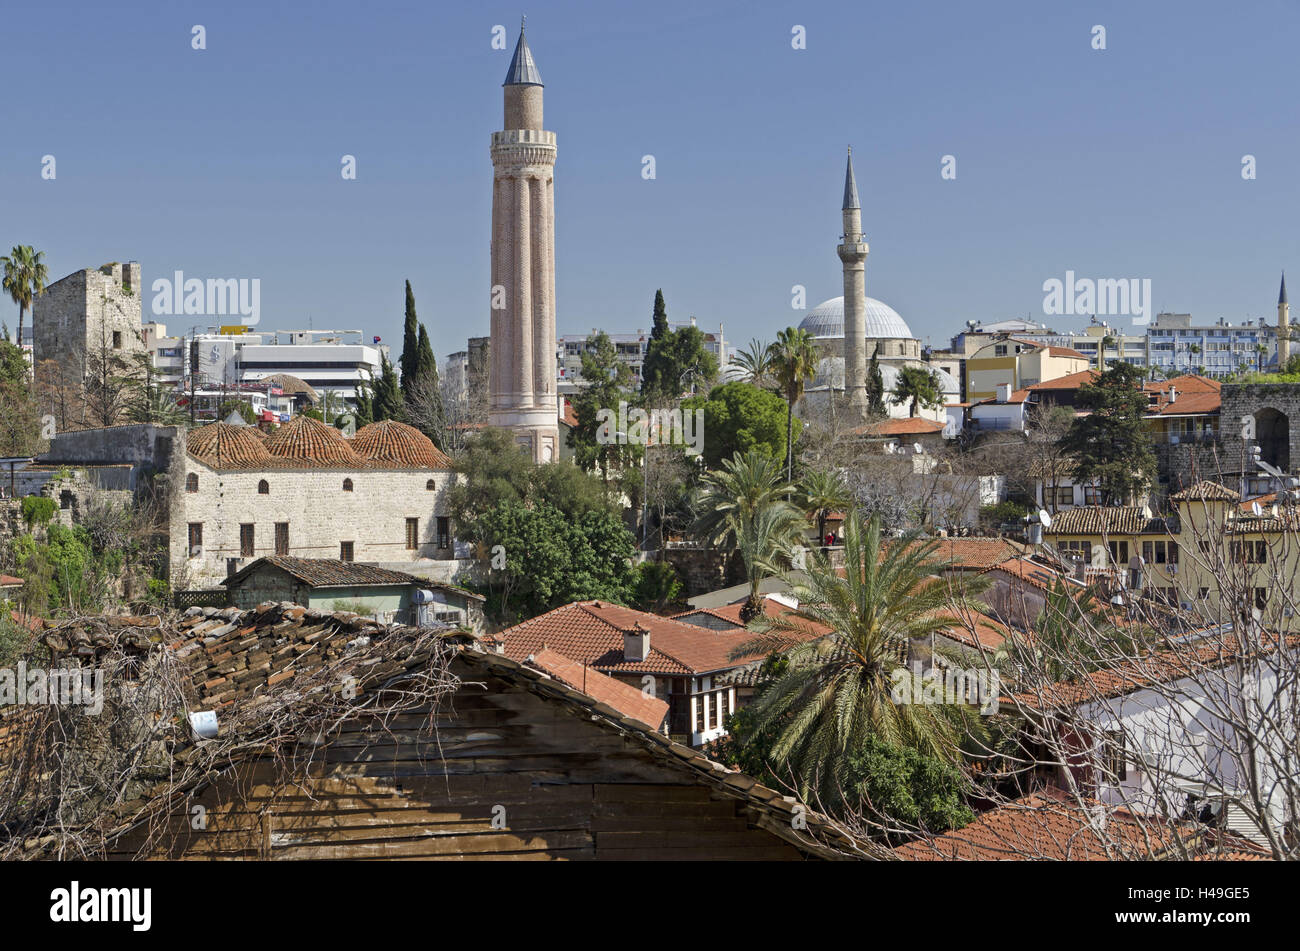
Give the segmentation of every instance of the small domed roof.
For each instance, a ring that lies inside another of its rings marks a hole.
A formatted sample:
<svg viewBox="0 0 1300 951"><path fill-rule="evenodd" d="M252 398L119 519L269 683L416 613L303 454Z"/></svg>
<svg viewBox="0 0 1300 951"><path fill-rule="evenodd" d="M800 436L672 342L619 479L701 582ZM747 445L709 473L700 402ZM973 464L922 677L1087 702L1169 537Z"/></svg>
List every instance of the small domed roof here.
<svg viewBox="0 0 1300 951"><path fill-rule="evenodd" d="M363 457L378 463L402 467L441 469L450 469L452 465L450 459L438 449L428 437L412 426L392 420L384 420L362 427L350 441L353 450Z"/></svg>
<svg viewBox="0 0 1300 951"><path fill-rule="evenodd" d="M909 327L900 315L888 305L874 298L866 297L866 338L915 339ZM844 298L840 296L823 302L812 309L799 325L801 329L807 330L816 338L844 338Z"/></svg>
<svg viewBox="0 0 1300 951"><path fill-rule="evenodd" d="M271 462L271 456L263 441L254 434L252 427L237 426L222 422L216 422L191 430L186 437L186 446L189 453L208 465L217 468L235 468L265 466Z"/></svg>
<svg viewBox="0 0 1300 951"><path fill-rule="evenodd" d="M347 441L337 429L305 415L297 415L275 431L266 441L265 448L272 456L287 462L355 468L365 468L365 461L355 453Z"/></svg>
<svg viewBox="0 0 1300 951"><path fill-rule="evenodd" d="M319 394L312 386L300 378L291 374L283 373L278 373L262 378L257 382L270 383L279 388L287 395L294 395L303 394L313 403L319 402Z"/></svg>

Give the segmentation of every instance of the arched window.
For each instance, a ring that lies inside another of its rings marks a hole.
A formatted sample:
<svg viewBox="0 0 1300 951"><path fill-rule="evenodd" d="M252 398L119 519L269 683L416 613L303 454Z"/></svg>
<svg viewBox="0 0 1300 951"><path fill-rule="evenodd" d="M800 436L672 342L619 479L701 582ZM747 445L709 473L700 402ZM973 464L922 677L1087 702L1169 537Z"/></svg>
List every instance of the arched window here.
<svg viewBox="0 0 1300 951"><path fill-rule="evenodd" d="M353 481L349 478L345 478L342 487L344 492L353 492Z"/></svg>
<svg viewBox="0 0 1300 951"><path fill-rule="evenodd" d="M436 487L435 480L429 479L426 483L426 490L430 491L434 491Z"/></svg>
<svg viewBox="0 0 1300 951"><path fill-rule="evenodd" d="M268 481L263 479L258 482L258 494L265 495L269 495L269 485Z"/></svg>
<svg viewBox="0 0 1300 951"><path fill-rule="evenodd" d="M189 473L186 478L186 491L189 493L197 493L199 489L199 481L197 473Z"/></svg>

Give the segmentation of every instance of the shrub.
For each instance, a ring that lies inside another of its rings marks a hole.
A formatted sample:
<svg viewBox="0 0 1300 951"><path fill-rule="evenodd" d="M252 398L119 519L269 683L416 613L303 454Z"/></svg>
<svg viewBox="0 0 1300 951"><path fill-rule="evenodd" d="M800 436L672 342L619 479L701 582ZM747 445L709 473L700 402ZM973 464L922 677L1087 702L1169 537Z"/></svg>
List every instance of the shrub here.
<svg viewBox="0 0 1300 951"><path fill-rule="evenodd" d="M52 498L41 496L26 496L21 503L21 516L29 529L35 525L44 526L49 524L53 517L56 510L56 504Z"/></svg>

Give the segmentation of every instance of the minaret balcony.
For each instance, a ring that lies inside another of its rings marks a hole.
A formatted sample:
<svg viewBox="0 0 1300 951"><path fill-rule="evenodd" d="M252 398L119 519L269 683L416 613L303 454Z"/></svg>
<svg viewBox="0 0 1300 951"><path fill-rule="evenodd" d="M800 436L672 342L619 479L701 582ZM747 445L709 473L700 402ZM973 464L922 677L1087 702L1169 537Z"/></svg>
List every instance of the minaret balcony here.
<svg viewBox="0 0 1300 951"><path fill-rule="evenodd" d="M517 145L537 145L555 147L556 143L556 136L554 132L543 130L523 129L493 132L491 136L491 144L493 148Z"/></svg>

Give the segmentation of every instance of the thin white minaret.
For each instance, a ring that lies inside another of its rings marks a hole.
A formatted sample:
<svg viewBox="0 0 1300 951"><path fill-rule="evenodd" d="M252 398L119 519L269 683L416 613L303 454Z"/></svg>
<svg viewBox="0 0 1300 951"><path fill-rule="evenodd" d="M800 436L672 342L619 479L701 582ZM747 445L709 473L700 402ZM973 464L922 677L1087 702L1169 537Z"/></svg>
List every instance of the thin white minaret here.
<svg viewBox="0 0 1300 951"><path fill-rule="evenodd" d="M1278 371L1283 373L1290 356L1289 306L1285 283L1285 276L1283 271L1278 301L1277 349L1278 357Z"/></svg>
<svg viewBox="0 0 1300 951"><path fill-rule="evenodd" d="M846 393L850 409L864 416L867 408L866 387L866 318L865 263L869 250L861 225L861 207L853 169L850 146L848 156L842 210L843 238L837 250L843 269L844 324L844 376Z"/></svg>
<svg viewBox="0 0 1300 951"><path fill-rule="evenodd" d="M492 302L489 422L511 430L538 463L558 459L554 242L553 168L556 160L556 136L543 129L543 85L522 30L504 83L504 130L491 135L491 156L494 167L491 260Z"/></svg>

